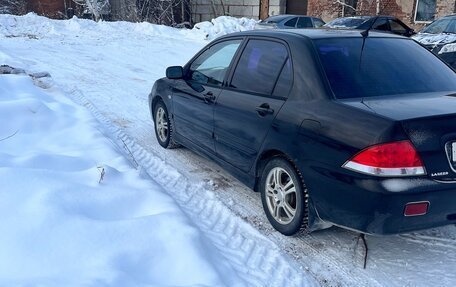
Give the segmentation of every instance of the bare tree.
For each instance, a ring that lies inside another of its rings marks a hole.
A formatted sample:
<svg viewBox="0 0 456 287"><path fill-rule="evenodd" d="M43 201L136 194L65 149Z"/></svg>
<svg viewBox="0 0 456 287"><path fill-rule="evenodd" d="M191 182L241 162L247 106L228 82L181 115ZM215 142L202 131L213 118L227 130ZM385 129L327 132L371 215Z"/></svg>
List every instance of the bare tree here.
<svg viewBox="0 0 456 287"><path fill-rule="evenodd" d="M138 13L138 21L147 21L153 23L169 25L174 26L178 26L191 25L191 5L190 0L136 0L137 9Z"/></svg>
<svg viewBox="0 0 456 287"><path fill-rule="evenodd" d="M357 15L356 14L358 10L356 8L358 0L337 0L333 3L340 5L342 7L341 14L342 17L351 16Z"/></svg>
<svg viewBox="0 0 456 287"><path fill-rule="evenodd" d="M24 0L0 0L0 13L3 14L10 14L21 15L26 13L27 12L26 5L26 1Z"/></svg>
<svg viewBox="0 0 456 287"><path fill-rule="evenodd" d="M93 20L97 21L109 17L111 10L111 8L109 0L73 0L74 3L80 7L80 9L76 9L81 12L77 16L91 17Z"/></svg>

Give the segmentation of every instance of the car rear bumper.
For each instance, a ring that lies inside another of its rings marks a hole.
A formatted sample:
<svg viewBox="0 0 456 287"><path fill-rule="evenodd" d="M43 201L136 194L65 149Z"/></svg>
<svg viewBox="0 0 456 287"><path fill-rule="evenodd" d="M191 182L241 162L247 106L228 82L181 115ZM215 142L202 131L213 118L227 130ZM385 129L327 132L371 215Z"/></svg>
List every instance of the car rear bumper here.
<svg viewBox="0 0 456 287"><path fill-rule="evenodd" d="M305 180L308 188L312 206L316 216L325 221L344 227L365 233L382 235L402 233L456 223L456 183L442 183L423 177L393 178L377 178L344 171L334 172L324 168L309 167L304 173L306 176ZM404 216L406 204L417 202L430 202L426 214L414 216Z"/></svg>

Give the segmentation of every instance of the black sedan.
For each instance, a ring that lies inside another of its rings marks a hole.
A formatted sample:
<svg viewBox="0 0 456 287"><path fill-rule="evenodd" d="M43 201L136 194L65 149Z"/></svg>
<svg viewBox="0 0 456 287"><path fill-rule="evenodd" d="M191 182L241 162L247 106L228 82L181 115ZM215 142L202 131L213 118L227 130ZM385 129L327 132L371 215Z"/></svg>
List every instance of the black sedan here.
<svg viewBox="0 0 456 287"><path fill-rule="evenodd" d="M424 28L417 34L412 37L434 53L440 57L451 66L456 70L456 15L450 15L438 19L433 22Z"/></svg>
<svg viewBox="0 0 456 287"><path fill-rule="evenodd" d="M338 18L324 25L325 28L331 28L354 29L365 30L370 29L378 31L387 32L408 37L415 34L414 30L395 17L391 16L355 16L351 17L346 17Z"/></svg>
<svg viewBox="0 0 456 287"><path fill-rule="evenodd" d="M302 28L318 28L324 25L326 23L322 19L315 17L300 15L285 14L279 15L271 16L259 22L255 25L255 29L281 29Z"/></svg>
<svg viewBox="0 0 456 287"><path fill-rule="evenodd" d="M391 234L456 223L456 74L436 56L413 40L385 33L310 29L290 30L268 30L237 33L222 37L212 42L191 59L184 67L176 66L167 68L166 77L156 81L149 97L149 107L154 121L157 140L165 149L183 145L214 160L253 189L260 192L265 212L271 224L283 234L290 235L302 230L312 231L332 224L371 234Z"/></svg>

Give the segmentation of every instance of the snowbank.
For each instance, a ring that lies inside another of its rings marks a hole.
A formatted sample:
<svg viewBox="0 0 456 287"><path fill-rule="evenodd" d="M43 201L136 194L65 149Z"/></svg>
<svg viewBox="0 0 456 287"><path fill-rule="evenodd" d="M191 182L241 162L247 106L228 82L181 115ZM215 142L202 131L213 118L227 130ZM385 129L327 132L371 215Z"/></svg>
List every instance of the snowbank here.
<svg viewBox="0 0 456 287"><path fill-rule="evenodd" d="M244 31L254 29L255 24L259 21L247 18L236 18L228 16L221 16L210 21L206 21L195 24L193 30L194 31L202 32L205 36L206 39L210 40L229 33Z"/></svg>
<svg viewBox="0 0 456 287"><path fill-rule="evenodd" d="M175 286L204 285L211 286L236 284L236 276L231 269L220 263L223 259L190 222L173 200L159 186L136 170L102 133L103 129L84 108L73 103L53 87L49 78L40 80L47 83L48 90L39 89L28 75L0 75L0 121L7 124L0 125L0 252L0 286Z"/></svg>
<svg viewBox="0 0 456 287"><path fill-rule="evenodd" d="M52 38L58 36L69 36L78 37L80 33L95 35L102 33L117 33L120 31L127 33L134 32L140 35L154 37L154 36L183 38L199 40L211 40L222 35L239 31L252 30L257 21L246 18L237 18L226 16L222 16L214 19L210 22L205 22L197 23L193 29L179 29L161 25L157 25L146 22L136 23L120 21L116 22L106 22L102 21L96 22L86 19L78 19L77 17L67 20L54 20L31 13L23 16L0 15L0 37L26 37L33 39Z"/></svg>

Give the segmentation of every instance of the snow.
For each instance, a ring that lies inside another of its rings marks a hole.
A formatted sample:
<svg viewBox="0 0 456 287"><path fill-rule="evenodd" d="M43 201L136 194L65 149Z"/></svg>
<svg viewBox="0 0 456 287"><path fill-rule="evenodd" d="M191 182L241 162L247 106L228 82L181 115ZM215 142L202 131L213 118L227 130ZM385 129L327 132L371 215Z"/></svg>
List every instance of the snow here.
<svg viewBox="0 0 456 287"><path fill-rule="evenodd" d="M35 79L22 73L0 76L0 118L7 124L0 125L0 214L0 286L225 286L406 286L455 286L456 278L453 268L456 263L456 229L454 225L396 236L378 237L366 236L369 248L367 269L362 268L364 250L357 233L335 228L295 237L285 237L273 230L263 213L260 198L215 164L186 149L163 150L156 141L146 99L155 80L164 76L166 66L184 64L214 36L209 37L211 26L199 29L176 29L147 23L97 22L75 18L64 21L56 21L29 14L21 17L0 14L0 64L7 64L34 75ZM393 181L386 184L393 190L400 191L403 187ZM226 21L221 34L234 27ZM104 178L99 184L101 167L105 170ZM53 77L42 77L47 71Z"/></svg>
<svg viewBox="0 0 456 287"><path fill-rule="evenodd" d="M439 34L419 33L414 35L413 34L412 38L417 41L424 45L431 45L444 44L451 43L456 41L456 35L454 34L443 34L445 33Z"/></svg>
<svg viewBox="0 0 456 287"><path fill-rule="evenodd" d="M238 218L234 218L219 201L212 202L203 187L190 185L174 170L161 161L148 156L123 133L112 128L95 109L77 90L65 91L65 86L56 84L48 72L28 69L36 62L22 59L17 53L6 53L1 46L0 63L14 65L19 68L1 67L4 75L0 75L0 121L7 124L0 125L0 227L0 286L266 286L316 286L314 279L291 263L279 252L277 247ZM67 21L54 21L31 14L22 17L0 16L1 38L32 40L55 39L68 49L65 60L77 59L73 47L66 47L60 40L75 41L85 30L91 37L125 29L150 41L152 35L167 34L170 28L142 23L136 25L129 23L98 23L74 18ZM226 221L226 225L219 226L213 221L205 222L202 217L208 210L196 211L201 203L211 207L213 214L207 214L209 218ZM173 36L177 38L186 33L191 38L201 34L190 31L174 30ZM195 189L199 189L198 195L208 197L199 201L197 196L187 196ZM53 55L44 47L40 50L51 60ZM231 234L228 238L223 231L213 232L219 227ZM101 81L96 75L98 67L93 66L94 79ZM63 69L76 67L60 62ZM95 39L93 46L106 44ZM95 58L100 56L101 49L93 53ZM28 45L22 42L16 48L23 48ZM171 189L178 190L177 194L170 194ZM273 270L274 264L278 264L277 272Z"/></svg>
<svg viewBox="0 0 456 287"><path fill-rule="evenodd" d="M211 40L220 36L225 35L229 33L250 30L254 30L255 24L259 22L252 19L246 18L237 18L226 16L221 16L210 21L206 21L195 24L193 30L200 31L206 35L206 39Z"/></svg>
<svg viewBox="0 0 456 287"><path fill-rule="evenodd" d="M212 286L233 283L233 271L218 262L224 260L214 252L207 252L215 248L205 240L168 194L149 178L141 175L103 134L103 128L92 117L86 109L69 101L67 97L53 87L44 90L36 86L28 75L2 75L0 79L0 121L9 124L0 126L0 215L2 219L0 223L0 285L19 286L31 284L35 286L58 286L107 285L112 286L163 285L183 286L190 285L208 285ZM103 169L105 177L99 180Z"/></svg>

